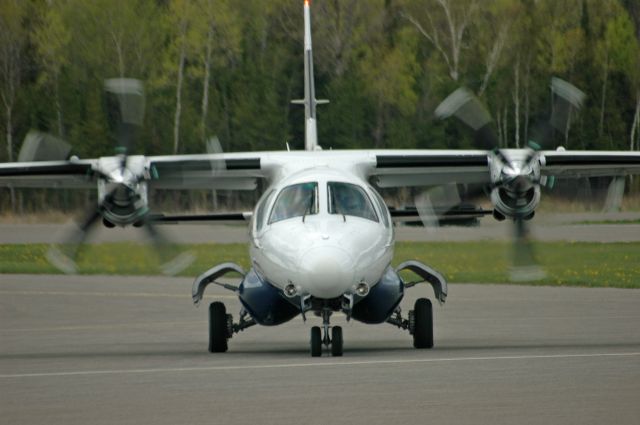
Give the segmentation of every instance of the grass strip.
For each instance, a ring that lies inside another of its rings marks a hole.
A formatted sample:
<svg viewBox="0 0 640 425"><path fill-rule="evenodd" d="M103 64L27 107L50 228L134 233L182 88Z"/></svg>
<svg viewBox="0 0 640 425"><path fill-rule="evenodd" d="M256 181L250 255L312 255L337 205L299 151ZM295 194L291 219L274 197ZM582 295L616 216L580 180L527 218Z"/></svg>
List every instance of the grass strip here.
<svg viewBox="0 0 640 425"><path fill-rule="evenodd" d="M578 221L571 224L579 225L607 225L612 224L610 225L633 224L640 224L640 218L636 219L632 219L610 220L590 220Z"/></svg>
<svg viewBox="0 0 640 425"><path fill-rule="evenodd" d="M601 243L539 242L534 244L539 262L547 273L547 277L540 281L526 283L540 285L640 288L640 243ZM394 265L408 259L415 259L423 262L442 272L449 282L499 283L508 281L511 245L505 242L397 242L396 247ZM159 275L159 261L155 251L147 246L133 243L115 243L111 244L87 245L81 250L77 259L79 273L84 274ZM0 244L0 273L61 273L47 262L45 255L49 247L45 244ZM197 259L180 275L195 276L217 264L230 261L238 263L247 270L249 267L247 244L197 244L178 247L191 251Z"/></svg>

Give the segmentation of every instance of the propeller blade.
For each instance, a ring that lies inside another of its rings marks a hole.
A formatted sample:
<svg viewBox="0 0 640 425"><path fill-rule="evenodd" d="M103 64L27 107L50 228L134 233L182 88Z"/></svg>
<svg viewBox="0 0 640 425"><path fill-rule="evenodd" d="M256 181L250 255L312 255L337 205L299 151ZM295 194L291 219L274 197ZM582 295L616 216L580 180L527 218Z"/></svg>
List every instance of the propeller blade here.
<svg viewBox="0 0 640 425"><path fill-rule="evenodd" d="M55 267L67 274L73 274L77 273L77 266L75 261L81 244L86 240L89 234L93 229L95 224L101 216L99 208L91 208L77 230L73 232L69 238L64 242L61 249L54 245L50 247L46 255L47 260Z"/></svg>
<svg viewBox="0 0 640 425"><path fill-rule="evenodd" d="M172 276L177 274L185 269L195 261L195 256L190 252L180 252L174 245L170 244L168 240L150 220L144 223L144 228L150 237L152 241L159 258L162 263L160 267L163 274Z"/></svg>
<svg viewBox="0 0 640 425"><path fill-rule="evenodd" d="M223 151L221 144L217 136L213 136L207 140L206 145L207 153L216 155L218 154L222 155ZM225 169L226 167L225 161L221 158L217 159L213 159L210 161L211 165L211 173L213 177L219 175L221 171Z"/></svg>
<svg viewBox="0 0 640 425"><path fill-rule="evenodd" d="M509 276L510 280L515 282L532 281L540 280L546 277L546 273L543 269L537 262L535 255L534 248L530 238L528 225L523 217L519 216L514 219L514 240L512 252L512 265L510 269Z"/></svg>
<svg viewBox="0 0 640 425"><path fill-rule="evenodd" d="M466 88L462 87L453 92L444 100L439 104L435 111L435 115L439 118L443 120L453 116L457 118L473 130L477 144L484 149L491 150L499 147L499 142L492 125L492 117L477 97Z"/></svg>
<svg viewBox="0 0 640 425"><path fill-rule="evenodd" d="M548 121L539 124L534 127L529 145L535 150L548 149L552 149L553 134L556 131L564 134L569 124L572 112L577 111L581 108L586 98L586 94L573 85L559 78L553 77L551 83L551 88L553 99L553 108Z"/></svg>
<svg viewBox="0 0 640 425"><path fill-rule="evenodd" d="M429 196L427 192L422 192L415 197L414 202L419 216L422 223L425 228L432 228L438 226L438 218L436 214L432 203Z"/></svg>
<svg viewBox="0 0 640 425"><path fill-rule="evenodd" d="M579 110L584 102L586 94L573 85L557 77L552 77L551 87L554 98L554 109L549 123L558 131L564 132L570 119L570 114L572 110Z"/></svg>
<svg viewBox="0 0 640 425"><path fill-rule="evenodd" d="M456 184L446 184L448 185L437 186L422 192L415 197L414 202L419 216L424 226L430 228L439 226L439 216L454 208L461 203L460 195Z"/></svg>
<svg viewBox="0 0 640 425"><path fill-rule="evenodd" d="M614 177L608 187L605 203L603 208L603 212L619 212L621 204L623 199L625 187L625 177Z"/></svg>
<svg viewBox="0 0 640 425"><path fill-rule="evenodd" d="M222 159L223 150L219 138L216 136L212 136L206 143L207 153L221 156L217 159L211 159L210 163L211 171L211 177L215 178L220 175L222 171L226 169L226 165L224 159ZM212 203L212 208L217 211L218 207L218 191L214 189L211 191Z"/></svg>
<svg viewBox="0 0 640 425"><path fill-rule="evenodd" d="M145 100L143 84L140 80L124 78L106 79L104 87L107 94L106 98L108 121L116 136L117 142L116 153L122 155L122 159L121 168L124 170L127 166L127 155L132 152L135 134L136 129L142 126L144 119Z"/></svg>
<svg viewBox="0 0 640 425"><path fill-rule="evenodd" d="M46 161L65 160L69 159L71 150L71 145L64 141L49 134L31 130L27 134L21 148L18 158L18 162Z"/></svg>
<svg viewBox="0 0 640 425"><path fill-rule="evenodd" d="M105 79L105 90L109 93L115 96L115 99L107 99L112 101L116 101L117 108L111 108L109 112L115 112L118 118L118 122L129 124L139 127L143 125L144 117L145 101L143 84L140 80L124 78Z"/></svg>

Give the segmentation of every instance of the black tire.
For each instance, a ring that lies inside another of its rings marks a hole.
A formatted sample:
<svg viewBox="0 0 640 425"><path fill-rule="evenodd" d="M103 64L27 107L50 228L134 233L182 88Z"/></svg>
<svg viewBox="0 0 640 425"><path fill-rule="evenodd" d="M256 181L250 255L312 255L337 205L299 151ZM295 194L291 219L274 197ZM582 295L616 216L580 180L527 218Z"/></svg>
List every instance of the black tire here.
<svg viewBox="0 0 640 425"><path fill-rule="evenodd" d="M311 339L310 343L311 347L311 357L320 357L322 353L322 342L321 331L318 326L311 327Z"/></svg>
<svg viewBox="0 0 640 425"><path fill-rule="evenodd" d="M343 355L343 338L342 329L339 325L332 328L331 349L332 356L339 357Z"/></svg>
<svg viewBox="0 0 640 425"><path fill-rule="evenodd" d="M431 348L433 347L433 322L432 305L429 299L421 298L416 300L414 308L414 318L415 322L413 338L414 347L418 349Z"/></svg>
<svg viewBox="0 0 640 425"><path fill-rule="evenodd" d="M226 352L228 349L228 330L226 308L222 302L212 302L209 307L209 352Z"/></svg>

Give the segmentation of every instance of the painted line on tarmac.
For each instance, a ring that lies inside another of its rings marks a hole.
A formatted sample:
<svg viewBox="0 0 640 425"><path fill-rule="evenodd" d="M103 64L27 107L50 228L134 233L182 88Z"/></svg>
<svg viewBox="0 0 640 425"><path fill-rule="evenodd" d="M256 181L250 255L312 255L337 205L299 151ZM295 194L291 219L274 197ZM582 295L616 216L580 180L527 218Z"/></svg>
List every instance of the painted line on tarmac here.
<svg viewBox="0 0 640 425"><path fill-rule="evenodd" d="M163 373L200 372L246 370L275 369L321 367L351 366L396 365L430 363L489 361L522 360L543 360L585 358L607 358L636 357L640 356L640 352L624 352L620 353L561 354L549 355L498 356L488 357L466 357L419 359L399 359L387 360L328 362L259 365L225 366L170 368L129 369L113 370L99 370L37 373L0 374L0 379L33 378L86 376L140 374Z"/></svg>
<svg viewBox="0 0 640 425"><path fill-rule="evenodd" d="M0 295L50 296L86 296L93 297L119 297L158 298L181 298L186 299L190 298L188 294L149 293L119 292L90 292L68 291L13 291L7 290L5 291L0 291ZM215 295L214 298L237 299L237 296L229 295Z"/></svg>
<svg viewBox="0 0 640 425"><path fill-rule="evenodd" d="M33 328L18 328L0 329L0 333L10 334L13 333L36 332L81 331L88 330L92 331L99 330L122 329L131 329L155 327L192 325L202 325L202 321L174 321L170 322L137 323L121 323L107 324L85 325L75 325L51 327Z"/></svg>

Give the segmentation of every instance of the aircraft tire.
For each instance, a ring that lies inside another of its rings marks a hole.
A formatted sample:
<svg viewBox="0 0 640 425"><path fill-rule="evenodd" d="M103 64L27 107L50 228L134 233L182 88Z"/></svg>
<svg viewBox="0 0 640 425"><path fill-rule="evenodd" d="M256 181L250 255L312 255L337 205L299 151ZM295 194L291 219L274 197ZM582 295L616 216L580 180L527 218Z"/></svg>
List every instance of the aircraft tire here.
<svg viewBox="0 0 640 425"><path fill-rule="evenodd" d="M339 325L332 328L331 349L332 356L337 357L341 357L343 354L343 338L342 329Z"/></svg>
<svg viewBox="0 0 640 425"><path fill-rule="evenodd" d="M209 352L225 352L228 350L227 321L226 306L221 302L212 302L209 307Z"/></svg>
<svg viewBox="0 0 640 425"><path fill-rule="evenodd" d="M413 341L414 347L418 349L431 348L433 347L433 322L432 305L430 300L425 298L421 298L416 300L414 308L415 326L413 336Z"/></svg>
<svg viewBox="0 0 640 425"><path fill-rule="evenodd" d="M311 329L311 342L310 340L311 348L311 357L320 357L322 353L322 342L321 331L318 326L313 326Z"/></svg>

